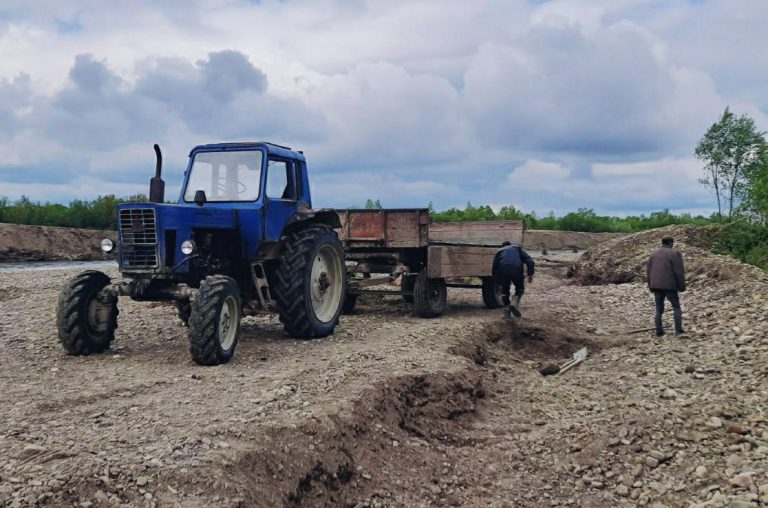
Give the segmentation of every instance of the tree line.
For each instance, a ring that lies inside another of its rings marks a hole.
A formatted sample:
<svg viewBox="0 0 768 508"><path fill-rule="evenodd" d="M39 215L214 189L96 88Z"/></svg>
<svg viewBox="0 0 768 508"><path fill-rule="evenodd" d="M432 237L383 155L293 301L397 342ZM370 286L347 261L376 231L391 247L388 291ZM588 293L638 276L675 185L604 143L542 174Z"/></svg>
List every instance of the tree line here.
<svg viewBox="0 0 768 508"><path fill-rule="evenodd" d="M489 205L475 206L468 202L465 207L437 211L429 204L430 213L434 221L467 221L524 220L529 229L596 232L631 233L676 224L722 224L719 245L720 250L734 255L743 261L768 268L768 143L763 132L759 131L754 120L746 115L736 115L727 107L718 120L709 127L695 148L694 154L703 164L703 175L700 182L712 190L717 211L709 216L672 213L666 209L645 215L621 217L598 215L593 209L583 208L558 217L551 213L541 216L533 212L525 212L510 205L495 210ZM138 195L119 198L112 194L91 200L75 200L67 205L35 202L26 197L13 202L0 196L0 222L10 223L72 227L92 229L117 229L115 205L124 202L140 202L148 200L145 195ZM383 209L381 200L368 199L363 206L370 209Z"/></svg>
<svg viewBox="0 0 768 508"><path fill-rule="evenodd" d="M113 195L101 196L93 200L75 200L66 205L47 202L34 202L25 196L16 201L12 202L5 197L0 196L0 223L39 225L111 230L117 230L116 204L127 202L144 202L148 200L145 195L139 194L132 196L120 198Z"/></svg>

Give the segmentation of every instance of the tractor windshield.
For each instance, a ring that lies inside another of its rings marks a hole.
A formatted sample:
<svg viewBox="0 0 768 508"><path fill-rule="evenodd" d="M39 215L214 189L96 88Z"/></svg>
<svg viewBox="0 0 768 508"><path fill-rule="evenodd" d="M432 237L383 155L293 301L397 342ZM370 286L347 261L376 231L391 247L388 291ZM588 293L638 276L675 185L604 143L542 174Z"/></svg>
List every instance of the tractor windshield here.
<svg viewBox="0 0 768 508"><path fill-rule="evenodd" d="M262 164L262 152L258 150L247 151L198 152L194 157L183 200L190 202L194 200L195 194L198 190L204 190L207 201L255 201L260 196L260 180Z"/></svg>

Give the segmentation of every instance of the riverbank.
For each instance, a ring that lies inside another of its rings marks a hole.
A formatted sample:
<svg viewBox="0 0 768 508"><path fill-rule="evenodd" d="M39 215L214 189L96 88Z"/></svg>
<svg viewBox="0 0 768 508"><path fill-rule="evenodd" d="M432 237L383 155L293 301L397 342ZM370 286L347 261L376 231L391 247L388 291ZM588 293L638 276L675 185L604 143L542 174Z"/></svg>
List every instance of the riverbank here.
<svg viewBox="0 0 768 508"><path fill-rule="evenodd" d="M55 261L83 261L106 260L111 259L100 250L100 243L103 238L116 238L116 232L112 231L90 230L71 228L44 226L23 225L0 223L0 262Z"/></svg>
<svg viewBox="0 0 768 508"><path fill-rule="evenodd" d="M112 258L103 254L99 246L103 238L116 239L116 231L110 231L44 226L23 225L0 223L0 263L39 261L87 261L108 260ZM585 250L599 243L622 235L610 233L588 233L561 231L527 230L524 245L527 250Z"/></svg>

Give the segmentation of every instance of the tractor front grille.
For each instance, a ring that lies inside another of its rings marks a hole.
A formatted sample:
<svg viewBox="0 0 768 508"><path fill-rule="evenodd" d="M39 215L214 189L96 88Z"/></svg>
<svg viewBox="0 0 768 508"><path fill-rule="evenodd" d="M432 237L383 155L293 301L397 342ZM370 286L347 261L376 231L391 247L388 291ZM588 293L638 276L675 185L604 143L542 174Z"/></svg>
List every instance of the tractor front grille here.
<svg viewBox="0 0 768 508"><path fill-rule="evenodd" d="M121 251L121 266L124 268L152 268L157 267L157 246L124 246Z"/></svg>
<svg viewBox="0 0 768 508"><path fill-rule="evenodd" d="M150 268L158 266L156 217L154 208L126 208L119 211L119 224L121 243L120 247L121 267L126 268Z"/></svg>
<svg viewBox="0 0 768 508"><path fill-rule="evenodd" d="M155 208L126 208L120 210L119 219L119 224L122 242L123 245L157 245L157 234Z"/></svg>

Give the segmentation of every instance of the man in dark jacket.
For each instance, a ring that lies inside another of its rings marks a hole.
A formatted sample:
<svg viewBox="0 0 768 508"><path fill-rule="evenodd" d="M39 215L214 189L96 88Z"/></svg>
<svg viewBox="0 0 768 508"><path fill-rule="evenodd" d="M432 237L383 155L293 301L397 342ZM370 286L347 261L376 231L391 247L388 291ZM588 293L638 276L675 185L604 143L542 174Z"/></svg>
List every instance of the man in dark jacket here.
<svg viewBox="0 0 768 508"><path fill-rule="evenodd" d="M685 274L682 256L680 252L673 248L674 239L667 237L662 240L662 246L653 253L648 263L647 274L649 289L654 293L656 306L655 323L657 338L665 334L662 322L662 316L664 311L665 299L669 301L672 306L674 315L675 334L680 335L684 333L682 326L682 313L680 305L678 292L684 292L686 288Z"/></svg>
<svg viewBox="0 0 768 508"><path fill-rule="evenodd" d="M534 260L519 246L511 245L510 242L504 242L501 249L496 254L493 263L492 272L497 284L500 285L502 292L502 301L505 306L509 306L511 312L518 317L522 316L519 310L520 300L525 291L525 274L523 270L523 264L527 267L528 282L532 282L535 268ZM515 285L515 296L513 302L510 298L511 283Z"/></svg>

